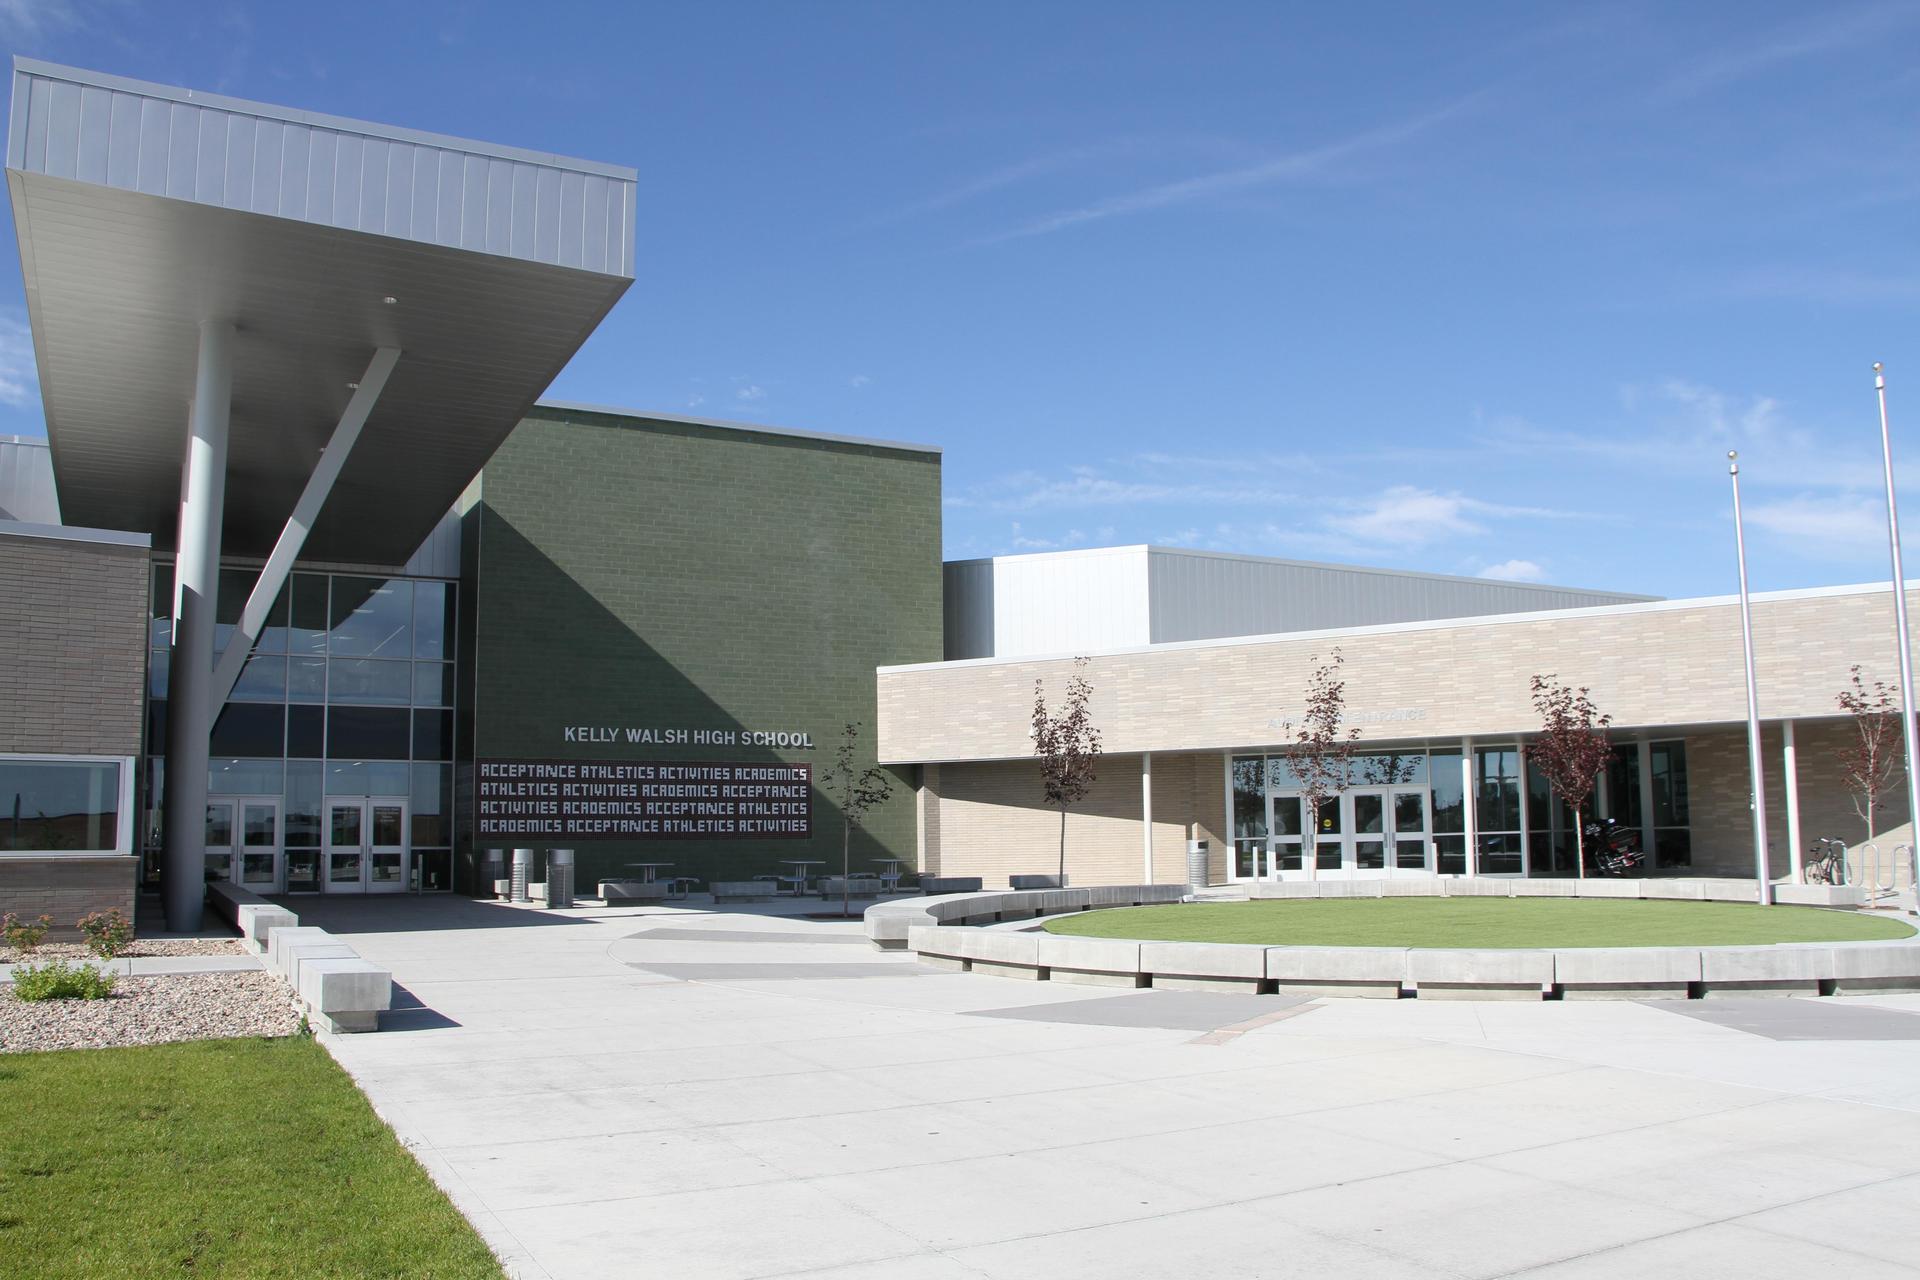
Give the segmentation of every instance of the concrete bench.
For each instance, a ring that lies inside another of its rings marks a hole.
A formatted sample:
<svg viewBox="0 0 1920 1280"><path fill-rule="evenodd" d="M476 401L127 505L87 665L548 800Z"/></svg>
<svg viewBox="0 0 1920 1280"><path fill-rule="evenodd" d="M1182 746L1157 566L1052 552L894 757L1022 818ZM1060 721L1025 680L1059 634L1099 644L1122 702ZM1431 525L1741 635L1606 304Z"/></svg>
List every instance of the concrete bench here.
<svg viewBox="0 0 1920 1280"><path fill-rule="evenodd" d="M716 903L725 900L750 901L764 901L771 900L778 896L776 882L751 880L737 882L715 881L710 884L709 889Z"/></svg>
<svg viewBox="0 0 1920 1280"><path fill-rule="evenodd" d="M936 895L967 893L977 893L982 890L983 882L981 877L923 877L919 880L922 893L929 896Z"/></svg>
<svg viewBox="0 0 1920 1280"><path fill-rule="evenodd" d="M1058 875L1024 874L1026 875L1010 875L1009 880L1010 889L1017 891L1066 888L1067 884L1067 877Z"/></svg>
<svg viewBox="0 0 1920 1280"><path fill-rule="evenodd" d="M257 953L266 952L271 933L277 928L298 926L298 915L250 891L230 883L215 882L208 885L208 902L216 914L224 919L240 933L246 946Z"/></svg>
<svg viewBox="0 0 1920 1280"><path fill-rule="evenodd" d="M608 904L623 901L665 901L669 887L666 882L631 879L614 879L598 881L599 896Z"/></svg>
<svg viewBox="0 0 1920 1280"><path fill-rule="evenodd" d="M345 940L318 927L296 926L275 928L267 940L268 968L283 977L315 1024L335 1034L377 1031L378 1014L391 1007L391 973L361 958Z"/></svg>

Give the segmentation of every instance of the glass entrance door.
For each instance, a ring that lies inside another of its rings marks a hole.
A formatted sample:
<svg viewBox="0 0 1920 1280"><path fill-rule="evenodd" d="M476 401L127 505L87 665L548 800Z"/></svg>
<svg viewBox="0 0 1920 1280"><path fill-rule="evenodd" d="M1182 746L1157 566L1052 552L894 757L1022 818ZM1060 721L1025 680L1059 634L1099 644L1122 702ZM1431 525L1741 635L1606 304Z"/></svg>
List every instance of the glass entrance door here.
<svg viewBox="0 0 1920 1280"><path fill-rule="evenodd" d="M237 832L239 840L238 884L256 893L267 894L279 892L282 887L282 839L281 802L276 798L254 798L237 801Z"/></svg>
<svg viewBox="0 0 1920 1280"><path fill-rule="evenodd" d="M280 799L273 797L230 799L222 796L208 802L205 847L206 878L210 881L234 883L258 893L273 893L281 890L281 858L282 836Z"/></svg>
<svg viewBox="0 0 1920 1280"><path fill-rule="evenodd" d="M1395 789L1390 792L1391 858L1388 874L1396 876L1426 876L1434 874L1432 846L1429 836L1428 792L1422 789Z"/></svg>
<svg viewBox="0 0 1920 1280"><path fill-rule="evenodd" d="M328 802L325 890L330 893L400 892L406 887L407 859L407 801L400 799L336 799Z"/></svg>

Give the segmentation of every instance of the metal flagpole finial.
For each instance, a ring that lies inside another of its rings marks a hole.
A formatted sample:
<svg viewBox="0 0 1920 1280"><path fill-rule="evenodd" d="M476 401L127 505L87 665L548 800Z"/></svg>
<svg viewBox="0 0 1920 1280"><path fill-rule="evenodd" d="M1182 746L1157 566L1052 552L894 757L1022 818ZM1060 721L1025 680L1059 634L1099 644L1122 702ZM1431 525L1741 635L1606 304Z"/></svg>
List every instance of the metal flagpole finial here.
<svg viewBox="0 0 1920 1280"><path fill-rule="evenodd" d="M1737 451L1730 450L1727 455L1729 460L1729 473L1732 475L1738 475L1738 456Z"/></svg>

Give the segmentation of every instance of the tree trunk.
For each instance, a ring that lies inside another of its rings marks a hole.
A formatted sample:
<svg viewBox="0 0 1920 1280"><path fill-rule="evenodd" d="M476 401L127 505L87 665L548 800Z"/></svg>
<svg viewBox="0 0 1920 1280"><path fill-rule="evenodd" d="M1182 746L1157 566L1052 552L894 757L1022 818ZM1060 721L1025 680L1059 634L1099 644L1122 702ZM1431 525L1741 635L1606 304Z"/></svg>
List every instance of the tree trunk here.
<svg viewBox="0 0 1920 1280"><path fill-rule="evenodd" d="M843 917L850 914L850 846L851 818L843 816Z"/></svg>
<svg viewBox="0 0 1920 1280"><path fill-rule="evenodd" d="M1318 859L1318 814L1319 804L1312 799L1303 797L1303 803L1306 811L1303 826L1302 850L1304 866L1310 881L1317 881Z"/></svg>
<svg viewBox="0 0 1920 1280"><path fill-rule="evenodd" d="M1577 805L1572 809L1575 819L1576 847L1576 861L1577 879L1584 880L1584 824L1581 807Z"/></svg>
<svg viewBox="0 0 1920 1280"><path fill-rule="evenodd" d="M1067 808L1063 803L1060 813L1059 855L1057 876L1059 881L1059 887L1064 887L1064 861L1066 826Z"/></svg>

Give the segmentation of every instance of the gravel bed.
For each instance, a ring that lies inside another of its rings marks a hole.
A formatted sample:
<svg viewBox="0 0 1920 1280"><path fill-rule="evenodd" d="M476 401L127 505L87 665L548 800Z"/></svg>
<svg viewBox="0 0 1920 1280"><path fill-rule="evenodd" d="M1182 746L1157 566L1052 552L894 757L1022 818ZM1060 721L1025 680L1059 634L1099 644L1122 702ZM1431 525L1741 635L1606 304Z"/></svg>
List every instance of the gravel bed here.
<svg viewBox="0 0 1920 1280"><path fill-rule="evenodd" d="M17 1000L10 986L0 987L0 1052L128 1046L210 1038L291 1035L300 1022L286 986L274 975L259 971L120 978L110 998L92 1001L72 999L31 1003Z"/></svg>
<svg viewBox="0 0 1920 1280"><path fill-rule="evenodd" d="M248 954L239 938L178 938L174 939L136 939L121 956L136 958L243 955ZM93 959L84 944L76 942L45 942L30 956L23 956L13 948L0 944L0 963L33 962L49 958L72 959Z"/></svg>

